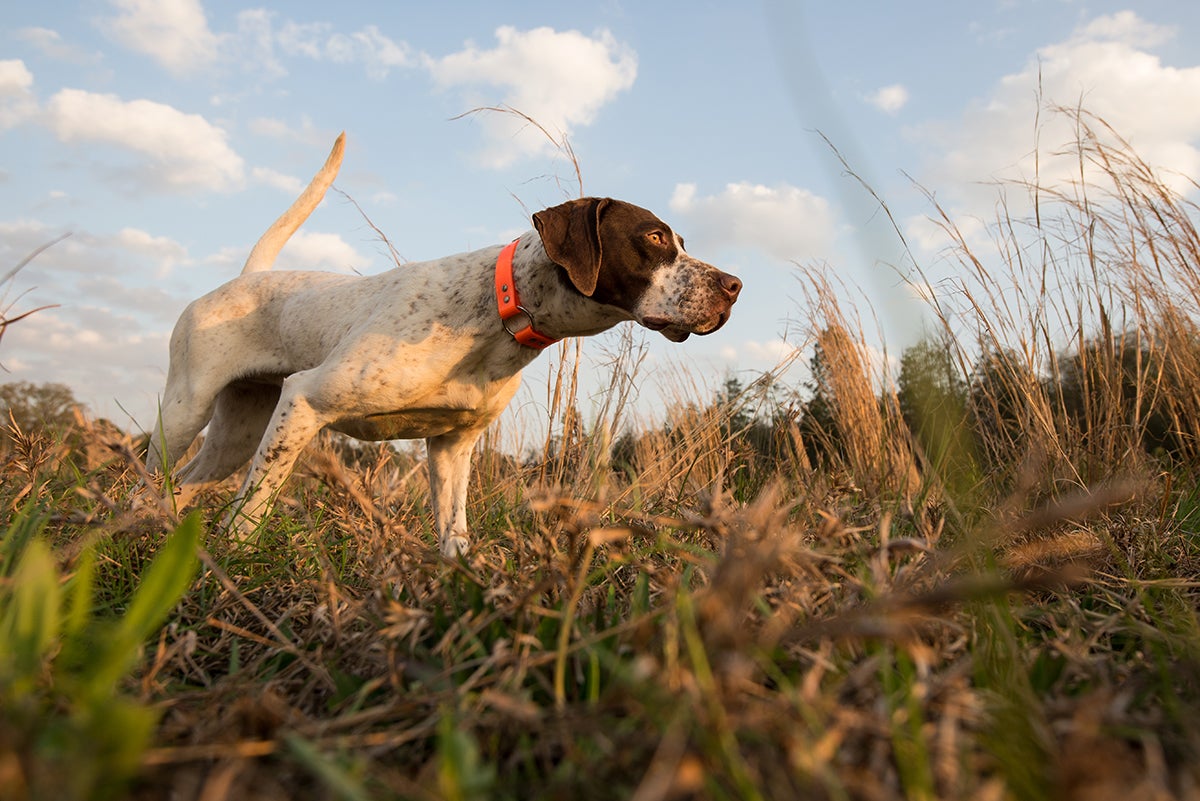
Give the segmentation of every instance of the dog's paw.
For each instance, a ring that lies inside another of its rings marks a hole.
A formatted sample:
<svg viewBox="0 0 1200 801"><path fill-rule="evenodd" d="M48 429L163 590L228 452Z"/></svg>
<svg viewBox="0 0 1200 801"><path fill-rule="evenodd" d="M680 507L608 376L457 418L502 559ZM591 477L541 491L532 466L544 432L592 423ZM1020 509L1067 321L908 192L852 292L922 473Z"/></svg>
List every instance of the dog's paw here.
<svg viewBox="0 0 1200 801"><path fill-rule="evenodd" d="M235 507L227 510L220 518L220 526L234 542L245 543L255 542L259 529L260 518L246 514L241 508Z"/></svg>
<svg viewBox="0 0 1200 801"><path fill-rule="evenodd" d="M137 518L155 518L160 517L169 518L177 509L173 498L169 495L164 496L157 488L143 481L138 484L131 492L127 498L130 513Z"/></svg>
<svg viewBox="0 0 1200 801"><path fill-rule="evenodd" d="M440 550L442 555L449 559L454 559L460 556L465 556L469 547L467 536L460 534L454 534L443 538L440 544Z"/></svg>
<svg viewBox="0 0 1200 801"><path fill-rule="evenodd" d="M159 510L162 500L156 491L145 483L141 482L133 489L128 498L130 509L137 514L147 514Z"/></svg>

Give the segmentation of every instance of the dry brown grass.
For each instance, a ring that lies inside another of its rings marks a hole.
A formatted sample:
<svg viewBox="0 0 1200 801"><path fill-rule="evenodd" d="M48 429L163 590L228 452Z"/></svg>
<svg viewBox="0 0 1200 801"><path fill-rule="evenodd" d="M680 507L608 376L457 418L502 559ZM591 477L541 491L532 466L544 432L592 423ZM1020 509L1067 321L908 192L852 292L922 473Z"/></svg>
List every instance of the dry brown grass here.
<svg viewBox="0 0 1200 801"><path fill-rule="evenodd" d="M235 544L210 527L200 575L123 687L163 716L132 784L108 784L114 798L632 798L644 801L678 798L1197 798L1200 785L1200 624L1200 485L1196 478L1196 279L1183 274L1200 260L1189 205L1142 175L1140 162L1084 140L1080 158L1098 160L1123 181L1104 204L1095 193L1042 195L1041 216L1027 224L1002 218L996 232L1002 255L1086 242L1046 263L986 258L944 217L973 278L960 289L966 308L934 307L967 384L988 366L969 407L975 446L936 462L917 434L905 428L896 388L873 368L863 330L818 276L812 336L832 365L822 388L831 402L819 428L806 427L804 405L772 410L770 451L750 447L750 428L730 423L769 382L720 401L694 377L682 375L660 421L640 425L630 409L643 355L633 338L612 354L606 398L585 420L579 413L577 349L561 345L546 393L551 433L530 459L487 446L476 456L468 513L476 532L470 558L449 564L435 554L421 451L323 440L308 452L259 541ZM9 436L1 499L8 509L41 508L65 576L76 570L83 546L95 549L99 607L118 616L174 514L128 517L123 499L139 477L130 444L81 420L73 431ZM32 781L64 756L0 720L0 796L32 799ZM1131 391L1178 433L1168 453L1145 449L1148 418L1113 416ZM1086 390L1079 409L1055 380L1074 347ZM1140 345L1130 371L1110 345L1126 332ZM1077 293L1048 296L1029 277L1049 276ZM74 701L44 686L58 715ZM939 472L949 466L972 474L968 483ZM219 494L204 515L219 520Z"/></svg>

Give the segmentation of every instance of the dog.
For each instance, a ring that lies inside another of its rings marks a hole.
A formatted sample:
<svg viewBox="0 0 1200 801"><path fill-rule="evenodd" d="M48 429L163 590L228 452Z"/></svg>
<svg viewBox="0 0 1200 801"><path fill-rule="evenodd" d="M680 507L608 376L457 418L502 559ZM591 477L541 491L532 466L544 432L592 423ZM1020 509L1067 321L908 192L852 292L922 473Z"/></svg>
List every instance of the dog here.
<svg viewBox="0 0 1200 801"><path fill-rule="evenodd" d="M320 202L341 166L344 132L311 183L253 247L240 276L191 303L180 316L170 340L170 363L158 421L148 449L147 468L153 475L168 471L206 425L208 431L196 455L175 473L179 507L251 463L227 522L243 534L251 532L269 509L303 448L325 427L365 441L424 438L434 518L441 552L451 558L468 549L466 502L471 453L479 437L510 401L519 384L521 369L560 338L593 335L630 319L679 343L692 334L710 334L724 325L743 286L738 278L687 255L682 238L650 211L610 198L579 198L532 214L534 228L512 242L363 276L307 271L269 271L279 251Z"/></svg>

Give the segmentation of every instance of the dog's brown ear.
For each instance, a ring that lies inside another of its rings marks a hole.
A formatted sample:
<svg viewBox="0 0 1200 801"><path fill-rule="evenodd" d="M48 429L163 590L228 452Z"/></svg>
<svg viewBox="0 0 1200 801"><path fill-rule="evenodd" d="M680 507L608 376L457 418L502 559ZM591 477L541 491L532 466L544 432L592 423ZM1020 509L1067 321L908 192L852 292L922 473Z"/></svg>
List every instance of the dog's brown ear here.
<svg viewBox="0 0 1200 801"><path fill-rule="evenodd" d="M610 203L609 198L586 198L571 201L533 214L534 225L551 260L565 269L574 286L585 296L591 296L595 291L603 256L603 250L600 229L601 216Z"/></svg>

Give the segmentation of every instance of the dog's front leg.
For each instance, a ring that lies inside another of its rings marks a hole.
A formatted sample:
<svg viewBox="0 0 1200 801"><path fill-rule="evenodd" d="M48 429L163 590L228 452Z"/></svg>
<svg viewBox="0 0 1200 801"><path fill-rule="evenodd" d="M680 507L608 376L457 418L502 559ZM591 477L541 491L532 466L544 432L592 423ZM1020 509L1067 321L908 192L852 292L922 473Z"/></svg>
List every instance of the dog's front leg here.
<svg viewBox="0 0 1200 801"><path fill-rule="evenodd" d="M428 467L434 515L441 553L447 557L452 558L466 552L469 544L466 516L466 503L472 451L483 429L467 429L427 439Z"/></svg>
<svg viewBox="0 0 1200 801"><path fill-rule="evenodd" d="M225 522L244 535L252 531L259 521L269 510L279 489L289 476L296 461L303 449L329 421L318 410L305 390L305 374L299 373L285 380L280 400L273 413L262 440L254 456L244 483Z"/></svg>

